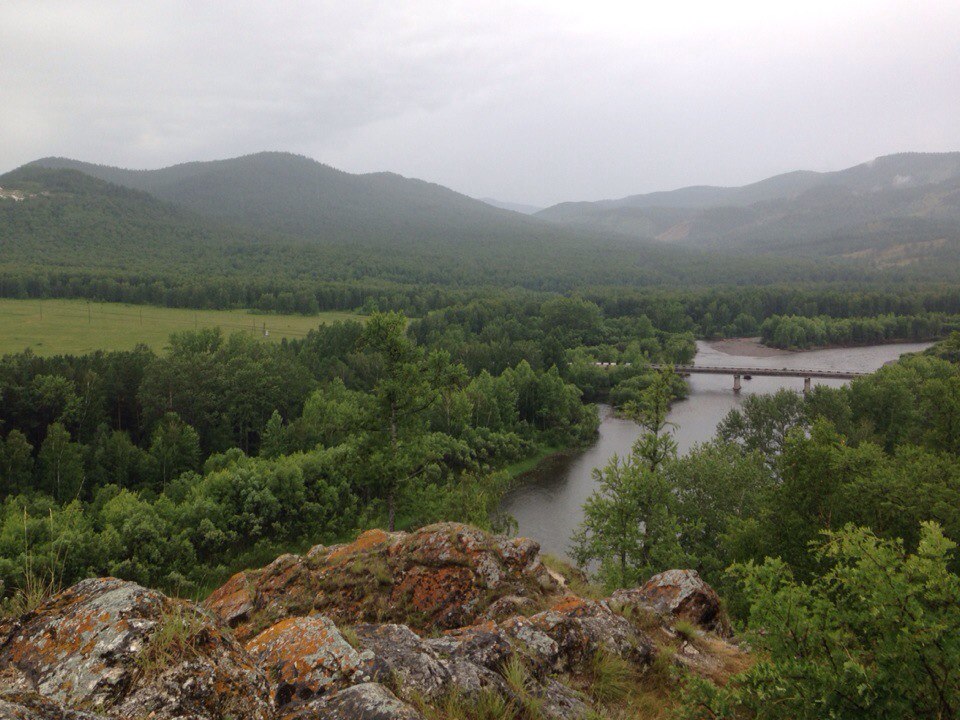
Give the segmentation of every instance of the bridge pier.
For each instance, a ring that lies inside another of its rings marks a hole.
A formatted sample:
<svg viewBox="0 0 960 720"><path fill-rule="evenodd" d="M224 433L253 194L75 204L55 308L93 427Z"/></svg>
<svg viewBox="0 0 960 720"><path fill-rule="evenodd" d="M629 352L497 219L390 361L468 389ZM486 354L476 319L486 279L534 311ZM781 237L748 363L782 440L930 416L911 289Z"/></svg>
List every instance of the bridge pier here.
<svg viewBox="0 0 960 720"><path fill-rule="evenodd" d="M811 377L804 377L804 385L803 392L805 396L811 391L812 383Z"/></svg>
<svg viewBox="0 0 960 720"><path fill-rule="evenodd" d="M741 374L734 374L734 381L733 390L735 394L739 394L741 390Z"/></svg>

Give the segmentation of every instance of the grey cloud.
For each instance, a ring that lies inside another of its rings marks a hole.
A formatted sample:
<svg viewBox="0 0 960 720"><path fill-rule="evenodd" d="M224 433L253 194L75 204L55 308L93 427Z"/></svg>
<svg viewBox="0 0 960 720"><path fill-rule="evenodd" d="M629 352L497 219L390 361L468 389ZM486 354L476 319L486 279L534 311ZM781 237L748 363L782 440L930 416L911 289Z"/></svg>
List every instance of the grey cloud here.
<svg viewBox="0 0 960 720"><path fill-rule="evenodd" d="M473 195L544 204L567 199L595 199L696 183L738 184L794 168L833 169L896 150L960 150L960 43L956 42L960 5L954 2L742 3L681 2L671 4L604 2L313 2L12 2L0 6L0 170L53 153L129 167L146 167L274 149L295 150L350 171L390 170L435 181Z"/></svg>

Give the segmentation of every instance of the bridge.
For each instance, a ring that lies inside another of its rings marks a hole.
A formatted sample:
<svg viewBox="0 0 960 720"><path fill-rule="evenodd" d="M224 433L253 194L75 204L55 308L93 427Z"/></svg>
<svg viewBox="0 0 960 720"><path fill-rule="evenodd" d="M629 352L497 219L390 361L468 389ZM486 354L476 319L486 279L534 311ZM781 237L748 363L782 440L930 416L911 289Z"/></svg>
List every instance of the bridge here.
<svg viewBox="0 0 960 720"><path fill-rule="evenodd" d="M817 378L844 379L848 380L866 375L870 373L846 371L784 368L780 369L761 367L734 367L683 365L673 366L673 370L677 373L684 376L695 374L732 375L734 382L733 389L737 394L741 389L741 378L749 379L754 376L791 377L804 378L804 393L811 391L812 379ZM652 365L657 370L668 366Z"/></svg>

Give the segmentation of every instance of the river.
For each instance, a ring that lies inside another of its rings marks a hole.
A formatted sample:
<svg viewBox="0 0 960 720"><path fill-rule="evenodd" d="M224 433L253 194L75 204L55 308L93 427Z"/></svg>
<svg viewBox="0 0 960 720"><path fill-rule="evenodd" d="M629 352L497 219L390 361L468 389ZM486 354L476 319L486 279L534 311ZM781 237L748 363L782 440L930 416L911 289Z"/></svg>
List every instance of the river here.
<svg viewBox="0 0 960 720"><path fill-rule="evenodd" d="M577 454L550 458L525 476L525 482L504 498L503 509L517 520L519 534L538 540L545 552L562 555L568 551L570 538L582 518L581 507L594 489L592 470L606 464L614 454L626 455L640 432L637 425L614 414L609 406L599 406L601 416L598 440L586 450ZM709 366L757 367L872 372L903 354L925 349L930 343L896 344L799 352L772 351L749 342L723 342L713 344L699 340L695 364ZM739 397L732 392L733 378L728 376L692 375L689 379L689 397L675 403L668 420L675 425L675 437L681 452L712 437L720 420L748 394L771 393L781 388L802 390L803 378L756 377L742 382L743 388ZM814 380L814 384L841 386L845 380Z"/></svg>

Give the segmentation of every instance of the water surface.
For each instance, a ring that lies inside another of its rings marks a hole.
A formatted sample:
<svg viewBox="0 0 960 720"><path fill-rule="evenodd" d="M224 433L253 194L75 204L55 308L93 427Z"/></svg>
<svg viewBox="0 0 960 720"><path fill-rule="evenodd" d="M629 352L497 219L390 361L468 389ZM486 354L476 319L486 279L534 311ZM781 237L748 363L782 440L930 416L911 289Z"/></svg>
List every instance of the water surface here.
<svg viewBox="0 0 960 720"><path fill-rule="evenodd" d="M598 441L581 453L553 459L529 474L524 484L506 497L502 508L517 520L519 533L537 540L545 551L563 556L569 547L569 539L582 518L581 507L593 490L592 469L606 464L613 455L628 453L640 430L633 422L616 416L609 406L600 405L601 420ZM674 404L668 420L676 425L675 436L681 453L696 443L708 440L714 435L717 423L748 394L771 393L783 387L803 391L803 378L758 377L742 381L743 388L739 397L732 392L733 378L729 376L693 375L688 378L690 393L688 398ZM699 340L695 364L710 366L756 367L871 372L904 354L925 349L930 343L896 344L778 354L774 356L762 357L724 352ZM814 379L813 383L837 386L844 384L844 380Z"/></svg>

